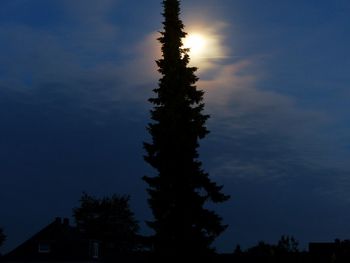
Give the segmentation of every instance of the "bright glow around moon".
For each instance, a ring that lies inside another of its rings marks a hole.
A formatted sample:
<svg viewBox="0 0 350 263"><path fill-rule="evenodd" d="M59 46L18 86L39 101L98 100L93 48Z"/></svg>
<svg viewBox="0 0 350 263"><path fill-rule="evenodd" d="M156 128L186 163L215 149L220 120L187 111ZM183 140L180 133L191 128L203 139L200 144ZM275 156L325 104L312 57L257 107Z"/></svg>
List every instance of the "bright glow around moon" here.
<svg viewBox="0 0 350 263"><path fill-rule="evenodd" d="M226 55L225 49L222 45L222 37L216 32L219 31L215 28L211 28L207 26L197 26L196 29L188 31L188 35L183 40L183 47L189 49L190 63L191 66L199 67L200 70L203 71L214 68L217 61L223 59Z"/></svg>
<svg viewBox="0 0 350 263"><path fill-rule="evenodd" d="M189 35L184 40L184 47L190 49L190 56L196 57L200 57L204 55L205 55L206 46L207 42L204 36L199 34L191 34Z"/></svg>

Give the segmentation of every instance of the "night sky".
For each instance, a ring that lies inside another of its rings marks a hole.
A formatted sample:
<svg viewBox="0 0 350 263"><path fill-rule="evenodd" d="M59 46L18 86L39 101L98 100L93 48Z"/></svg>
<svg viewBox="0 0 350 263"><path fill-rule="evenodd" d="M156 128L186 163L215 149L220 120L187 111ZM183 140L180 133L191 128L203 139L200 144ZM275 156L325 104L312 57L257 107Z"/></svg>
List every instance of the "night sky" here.
<svg viewBox="0 0 350 263"><path fill-rule="evenodd" d="M210 40L209 55L193 60L199 68L198 88L205 90L206 113L211 115L208 126L211 133L201 142L200 157L213 180L225 185L224 192L232 196L228 202L215 207L230 226L215 244L220 251L231 252L238 243L247 248L261 240L276 243L282 234L293 235L304 249L309 241L327 241L350 238L350 86L350 1L344 0L183 0L182 17L188 31L202 32ZM140 177L155 173L143 160L142 142L150 139L146 131L151 106L147 101L157 86L158 75L154 61L160 56L157 31L161 30L161 0L134 1L111 0L0 0L0 220L8 237L2 252L9 251L51 222L57 216L70 217L83 191L99 196L114 194L131 194L131 205L145 235L150 233L143 221L152 217L147 201L146 186Z"/></svg>

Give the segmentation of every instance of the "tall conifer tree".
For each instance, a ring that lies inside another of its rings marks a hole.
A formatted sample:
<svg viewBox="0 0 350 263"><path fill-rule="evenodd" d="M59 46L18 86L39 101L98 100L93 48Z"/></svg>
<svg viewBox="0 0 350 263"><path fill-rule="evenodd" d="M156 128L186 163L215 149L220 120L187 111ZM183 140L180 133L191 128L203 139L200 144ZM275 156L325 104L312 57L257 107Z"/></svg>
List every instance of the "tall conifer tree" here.
<svg viewBox="0 0 350 263"><path fill-rule="evenodd" d="M162 58L156 61L162 76L159 82L159 87L154 90L156 97L149 100L154 106L151 115L152 122L148 125L148 130L152 137L152 142L143 144L146 151L145 161L157 170L158 175L153 177L147 176L143 178L148 185L149 202L155 220L147 224L155 231L154 240L154 246L156 254L169 256L194 255L205 255L212 252L211 244L217 236L225 230L226 226L221 223L222 219L214 212L204 207L205 203L209 201L216 203L225 202L229 197L221 193L222 187L211 181L208 174L202 170L197 151L199 139L204 138L208 133L205 123L209 116L202 113L204 108L203 97L203 91L197 90L195 84L198 79L195 74L196 68L188 66L189 60L188 49L183 48L182 40L186 35L183 24L180 18L180 0L163 0L164 14L163 30L159 39L162 46Z"/></svg>

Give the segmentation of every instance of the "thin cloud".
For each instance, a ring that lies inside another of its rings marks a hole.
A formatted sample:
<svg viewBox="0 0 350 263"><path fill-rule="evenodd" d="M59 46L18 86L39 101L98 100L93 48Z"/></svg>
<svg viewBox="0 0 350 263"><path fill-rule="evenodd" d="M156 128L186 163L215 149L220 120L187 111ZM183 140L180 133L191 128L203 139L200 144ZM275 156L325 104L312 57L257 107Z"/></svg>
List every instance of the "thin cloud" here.
<svg viewBox="0 0 350 263"><path fill-rule="evenodd" d="M350 168L346 160L347 155L338 139L330 139L331 130L335 122L333 117L329 112L316 109L304 108L298 103L297 99L273 90L259 88L259 82L267 77L268 72L261 69L255 59L251 58L226 65L218 65L214 73L199 81L198 86L206 91L207 112L213 117L209 120L209 127L212 132L204 146L203 152L208 164L211 175L229 180L240 180L254 182L258 181L293 182L298 181L302 184L310 185L309 190L323 196L331 196L338 199L349 200L349 196L345 186L350 182L346 174L350 173Z"/></svg>

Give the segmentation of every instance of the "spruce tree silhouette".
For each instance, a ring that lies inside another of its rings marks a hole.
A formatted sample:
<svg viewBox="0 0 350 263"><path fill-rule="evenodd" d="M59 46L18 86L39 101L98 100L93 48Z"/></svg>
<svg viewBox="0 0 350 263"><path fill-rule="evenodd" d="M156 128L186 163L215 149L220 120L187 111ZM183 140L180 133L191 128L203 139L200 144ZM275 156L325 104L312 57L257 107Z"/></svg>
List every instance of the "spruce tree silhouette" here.
<svg viewBox="0 0 350 263"><path fill-rule="evenodd" d="M148 184L149 202L154 217L153 221L146 223L155 231L154 240L154 249L156 255L172 257L187 255L206 255L215 251L210 246L215 239L228 227L221 223L222 218L214 212L203 206L209 201L216 203L225 202L230 197L221 193L222 187L211 181L208 174L202 170L197 151L199 145L198 141L206 136L208 132L205 123L209 116L202 113L204 108L203 97L204 92L196 89L195 83L198 79L195 75L196 67L188 67L189 60L188 49L183 48L182 40L186 35L183 24L180 18L180 0L163 0L164 14L163 31L159 40L162 45L162 58L156 61L162 76L159 82L159 87L154 90L156 97L148 100L155 106L151 112L151 122L148 126L148 130L152 137L152 143L143 143L146 151L145 161L157 170L157 176L146 176L142 178Z"/></svg>

